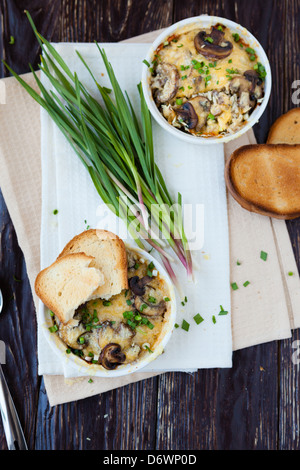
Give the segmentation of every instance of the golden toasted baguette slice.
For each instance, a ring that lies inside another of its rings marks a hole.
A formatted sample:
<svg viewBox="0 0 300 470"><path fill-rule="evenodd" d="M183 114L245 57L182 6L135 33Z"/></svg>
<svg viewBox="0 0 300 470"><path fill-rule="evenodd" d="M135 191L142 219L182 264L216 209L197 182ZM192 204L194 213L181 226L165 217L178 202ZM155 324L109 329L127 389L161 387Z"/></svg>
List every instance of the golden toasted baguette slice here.
<svg viewBox="0 0 300 470"><path fill-rule="evenodd" d="M102 272L90 266L94 258L83 253L78 253L74 254L70 254L57 260L38 274L35 283L35 290L37 295L47 307L55 313L62 323L66 323L72 319L76 309L82 304L91 299L96 289L104 283L104 276Z"/></svg>
<svg viewBox="0 0 300 470"><path fill-rule="evenodd" d="M242 207L250 211L276 218L283 219L292 219L300 216L300 145L294 145L280 144L276 145L266 144L258 144L254 145L248 145L241 147L234 152L228 160L225 167L225 179L228 190L231 194Z"/></svg>
<svg viewBox="0 0 300 470"><path fill-rule="evenodd" d="M74 237L66 246L59 257L65 256L67 254L79 252L84 252L85 254L94 258L91 264L91 266L101 270L103 272L105 280L104 284L98 287L94 293L94 298L99 298L107 299L119 293L124 289L128 288L127 258L126 249L123 241L116 235L106 230L94 229L89 229Z"/></svg>
<svg viewBox="0 0 300 470"><path fill-rule="evenodd" d="M300 108L294 108L289 111L281 116L275 121L270 130L268 136L267 143L270 144L281 144L279 143L288 144L300 144Z"/></svg>

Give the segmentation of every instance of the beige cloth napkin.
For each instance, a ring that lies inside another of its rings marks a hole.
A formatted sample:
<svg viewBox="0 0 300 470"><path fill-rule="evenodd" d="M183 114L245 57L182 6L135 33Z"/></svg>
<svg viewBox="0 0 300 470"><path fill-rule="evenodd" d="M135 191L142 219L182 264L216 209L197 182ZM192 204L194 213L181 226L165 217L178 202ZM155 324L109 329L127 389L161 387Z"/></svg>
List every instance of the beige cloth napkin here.
<svg viewBox="0 0 300 470"><path fill-rule="evenodd" d="M269 341L290 337L292 329L300 327L300 280L285 222L249 213L243 209L229 196L228 203L231 261L231 282L237 282L239 289L232 292L232 329L234 350ZM5 104L0 104L0 185L24 255L35 304L39 303L33 288L36 275L40 268L41 185L40 138L40 108L14 79L10 77L1 80L1 89L5 88ZM143 372L111 380L96 377L91 385L86 378L66 379L61 376L44 376L45 385L51 406L88 397L157 375ZM234 148L255 141L253 132L249 131L247 135L225 145L226 156L230 155ZM138 42L152 41L154 36L150 34L137 38ZM34 86L34 79L30 73L23 76L29 84ZM268 252L267 262L262 261L259 256L261 250ZM247 280L251 283L246 288L241 284ZM294 272L294 276L287 276L290 271ZM237 259L241 264L237 265Z"/></svg>

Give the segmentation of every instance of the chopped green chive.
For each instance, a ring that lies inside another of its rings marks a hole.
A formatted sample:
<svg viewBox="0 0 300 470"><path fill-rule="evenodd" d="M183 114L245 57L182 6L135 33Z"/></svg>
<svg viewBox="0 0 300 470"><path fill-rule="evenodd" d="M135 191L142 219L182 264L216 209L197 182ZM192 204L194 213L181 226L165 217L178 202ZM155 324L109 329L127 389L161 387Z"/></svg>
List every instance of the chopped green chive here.
<svg viewBox="0 0 300 470"><path fill-rule="evenodd" d="M156 298L151 296L149 296L148 301L153 304L157 303L156 302Z"/></svg>
<svg viewBox="0 0 300 470"><path fill-rule="evenodd" d="M290 271L291 272L288 272L289 277L290 276L293 276L294 273Z"/></svg>
<svg viewBox="0 0 300 470"><path fill-rule="evenodd" d="M211 113L208 114L208 119L213 120L215 120L215 116Z"/></svg>
<svg viewBox="0 0 300 470"><path fill-rule="evenodd" d="M184 75L180 78L183 80L187 79L187 75Z"/></svg>
<svg viewBox="0 0 300 470"><path fill-rule="evenodd" d="M207 38L206 36L204 40L210 43L213 43L213 38L208 36Z"/></svg>
<svg viewBox="0 0 300 470"><path fill-rule="evenodd" d="M132 319L134 315L133 311L126 311L124 312L123 313L123 317L126 319Z"/></svg>
<svg viewBox="0 0 300 470"><path fill-rule="evenodd" d="M164 297L164 301L168 302L169 300L170 302L170 298L168 297Z"/></svg>
<svg viewBox="0 0 300 470"><path fill-rule="evenodd" d="M236 263L239 267L241 264L241 263L238 259Z"/></svg>
<svg viewBox="0 0 300 470"><path fill-rule="evenodd" d="M79 339L79 343L82 344L86 343L85 342L85 340L83 336L82 335Z"/></svg>
<svg viewBox="0 0 300 470"><path fill-rule="evenodd" d="M144 347L148 352L153 353L153 352L146 344Z"/></svg>
<svg viewBox="0 0 300 470"><path fill-rule="evenodd" d="M183 44L182 44L176 47L180 48L183 47Z"/></svg>
<svg viewBox="0 0 300 470"><path fill-rule="evenodd" d="M56 215L58 214L58 210L56 208L54 211L53 209L53 214Z"/></svg>
<svg viewBox="0 0 300 470"><path fill-rule="evenodd" d="M264 81L265 78L267 73L264 66L259 62L258 62L253 66L254 70L256 70L260 78L260 79Z"/></svg>
<svg viewBox="0 0 300 470"><path fill-rule="evenodd" d="M137 263L135 263L134 268L137 270L138 269L140 265Z"/></svg>
<svg viewBox="0 0 300 470"><path fill-rule="evenodd" d="M90 378L88 381L88 383L93 383L93 380Z"/></svg>
<svg viewBox="0 0 300 470"><path fill-rule="evenodd" d="M233 37L235 42L238 42L240 38L239 34L237 33L232 34Z"/></svg>
<svg viewBox="0 0 300 470"><path fill-rule="evenodd" d="M243 286L246 287L251 283L248 281L247 281L243 283Z"/></svg>
<svg viewBox="0 0 300 470"><path fill-rule="evenodd" d="M190 324L185 320L183 320L182 323L181 328L186 331L189 331Z"/></svg>
<svg viewBox="0 0 300 470"><path fill-rule="evenodd" d="M183 103L183 99L177 98L176 101L176 105L182 105Z"/></svg>
<svg viewBox="0 0 300 470"><path fill-rule="evenodd" d="M245 51L252 55L255 55L255 50L252 48L248 47L244 50L247 50Z"/></svg>
<svg viewBox="0 0 300 470"><path fill-rule="evenodd" d="M128 299L126 301L127 305L131 305L132 303L132 301Z"/></svg>
<svg viewBox="0 0 300 470"><path fill-rule="evenodd" d="M52 325L54 326L49 327L49 331L52 333L57 331L58 329L57 325Z"/></svg>
<svg viewBox="0 0 300 470"><path fill-rule="evenodd" d="M10 37L9 44L12 45L15 43L15 39L14 36L11 35Z"/></svg>
<svg viewBox="0 0 300 470"><path fill-rule="evenodd" d="M67 350L66 348L66 353L69 354L71 353L71 349L69 347Z"/></svg>
<svg viewBox="0 0 300 470"><path fill-rule="evenodd" d="M110 306L111 305L111 301L103 301L103 306Z"/></svg>
<svg viewBox="0 0 300 470"><path fill-rule="evenodd" d="M216 321L216 318L214 314L212 317L212 321L215 325Z"/></svg>
<svg viewBox="0 0 300 470"><path fill-rule="evenodd" d="M227 61L229 62L227 63L232 63L232 59L231 59Z"/></svg>
<svg viewBox="0 0 300 470"><path fill-rule="evenodd" d="M198 325L202 322L204 321L204 320L199 313L197 314L193 317L193 318L197 325Z"/></svg>
<svg viewBox="0 0 300 470"><path fill-rule="evenodd" d="M147 67L151 67L150 66L149 62L145 59L144 58L143 62Z"/></svg>
<svg viewBox="0 0 300 470"><path fill-rule="evenodd" d="M221 304L220 306L220 310L219 315L227 315L228 313L228 311L225 311L223 307L222 306Z"/></svg>
<svg viewBox="0 0 300 470"><path fill-rule="evenodd" d="M231 286L233 290L237 290L238 288L238 286L236 282L232 283L231 282Z"/></svg>
<svg viewBox="0 0 300 470"><path fill-rule="evenodd" d="M179 324L175 323L174 326L176 329L179 328Z"/></svg>
<svg viewBox="0 0 300 470"><path fill-rule="evenodd" d="M267 258L268 254L266 252L262 251L261 250L260 257L261 259L265 261L267 260Z"/></svg>

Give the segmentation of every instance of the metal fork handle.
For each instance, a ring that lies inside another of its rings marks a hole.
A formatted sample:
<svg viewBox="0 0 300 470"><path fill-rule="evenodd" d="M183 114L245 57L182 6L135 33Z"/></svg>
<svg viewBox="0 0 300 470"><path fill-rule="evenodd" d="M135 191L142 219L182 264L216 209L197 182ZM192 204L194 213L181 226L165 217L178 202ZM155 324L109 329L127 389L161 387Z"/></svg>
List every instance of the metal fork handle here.
<svg viewBox="0 0 300 470"><path fill-rule="evenodd" d="M27 446L20 423L12 398L10 393L0 363L0 408L4 430L7 442L8 450L28 450Z"/></svg>

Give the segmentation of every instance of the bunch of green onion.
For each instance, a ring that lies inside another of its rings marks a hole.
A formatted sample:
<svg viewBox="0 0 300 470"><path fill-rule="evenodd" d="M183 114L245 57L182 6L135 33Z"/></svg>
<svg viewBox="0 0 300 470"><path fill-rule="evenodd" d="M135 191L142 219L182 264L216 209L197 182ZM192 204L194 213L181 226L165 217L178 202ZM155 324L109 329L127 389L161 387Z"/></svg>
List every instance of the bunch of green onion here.
<svg viewBox="0 0 300 470"><path fill-rule="evenodd" d="M47 78L55 91L48 91L34 70L30 67L40 91L40 94L31 87L4 62L5 66L33 98L45 109L64 135L86 168L103 202L119 217L124 220L130 234L140 248L146 249L145 242L158 251L165 267L176 286L176 276L171 265L175 254L185 268L189 279L192 275L192 260L183 225L182 202L179 192L176 205L171 197L158 167L155 163L151 119L144 97L141 84L138 85L141 109L141 125L127 94L122 92L112 68L103 49L96 43L109 77L112 90L100 85L82 56L76 51L80 59L89 72L101 95L103 104L91 96L76 74L72 72L54 47L44 38L37 31L30 14L26 13L42 51L40 69ZM163 237L154 236L154 223ZM162 237L171 248L171 254L165 249ZM114 100L110 97L113 90Z"/></svg>

